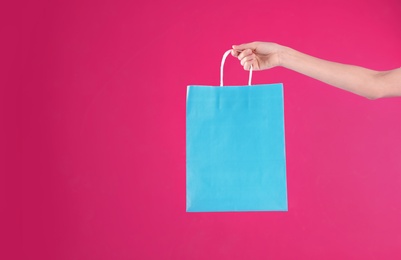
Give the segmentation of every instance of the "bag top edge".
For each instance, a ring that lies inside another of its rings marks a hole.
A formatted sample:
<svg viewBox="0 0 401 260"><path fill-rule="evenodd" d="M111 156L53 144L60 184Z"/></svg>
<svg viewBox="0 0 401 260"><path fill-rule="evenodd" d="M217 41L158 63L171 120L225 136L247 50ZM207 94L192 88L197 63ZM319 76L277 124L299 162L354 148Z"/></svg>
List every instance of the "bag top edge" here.
<svg viewBox="0 0 401 260"><path fill-rule="evenodd" d="M208 85L187 85L187 87L202 87L219 88L224 88L241 87L257 87L264 86L279 85L283 86L283 83L265 83L267 84L263 84L245 85L234 85L226 86Z"/></svg>

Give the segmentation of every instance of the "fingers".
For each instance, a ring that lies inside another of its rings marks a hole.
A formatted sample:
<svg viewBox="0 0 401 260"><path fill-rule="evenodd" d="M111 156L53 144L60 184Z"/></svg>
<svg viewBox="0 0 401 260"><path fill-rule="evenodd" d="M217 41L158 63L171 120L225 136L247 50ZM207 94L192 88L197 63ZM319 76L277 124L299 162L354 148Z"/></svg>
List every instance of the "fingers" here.
<svg viewBox="0 0 401 260"><path fill-rule="evenodd" d="M235 57L239 57L237 56L241 53L240 52L233 49L231 51L231 55Z"/></svg>
<svg viewBox="0 0 401 260"><path fill-rule="evenodd" d="M238 45L232 45L232 49L231 53L234 57L238 57L244 50L249 49L252 51L256 49L257 42L251 42L253 43L249 43Z"/></svg>
<svg viewBox="0 0 401 260"><path fill-rule="evenodd" d="M255 55L254 54L246 56L241 59L240 60L241 65L243 66L249 62L253 61L255 57Z"/></svg>
<svg viewBox="0 0 401 260"><path fill-rule="evenodd" d="M243 44L239 45L233 45L232 48L231 54L239 59L242 66L243 66L244 70L250 70L251 67L255 61L256 57L254 51L256 48L256 42L252 42L252 43Z"/></svg>
<svg viewBox="0 0 401 260"><path fill-rule="evenodd" d="M234 57L239 57L239 55L244 51L242 50L237 50L233 49L232 48L231 53Z"/></svg>
<svg viewBox="0 0 401 260"><path fill-rule="evenodd" d="M244 50L238 55L238 59L241 60L248 56L253 54L253 51L250 49L246 49Z"/></svg>
<svg viewBox="0 0 401 260"><path fill-rule="evenodd" d="M238 55L238 59L239 59L242 66L243 66L244 70L249 70L251 66L256 58L256 56L251 49L247 49L243 51Z"/></svg>
<svg viewBox="0 0 401 260"><path fill-rule="evenodd" d="M233 45L232 48L236 51L241 51L247 49L252 49L252 50L256 49L257 42L250 42L252 43L247 43L239 45Z"/></svg>
<svg viewBox="0 0 401 260"><path fill-rule="evenodd" d="M235 57L236 57L241 60L242 59L247 56L253 54L253 51L251 49L247 49L242 51L231 50L231 54Z"/></svg>
<svg viewBox="0 0 401 260"><path fill-rule="evenodd" d="M244 70L250 70L250 69L252 65L254 70L255 68L255 64L254 66L255 59L251 59L253 60L249 60L243 63L243 66Z"/></svg>

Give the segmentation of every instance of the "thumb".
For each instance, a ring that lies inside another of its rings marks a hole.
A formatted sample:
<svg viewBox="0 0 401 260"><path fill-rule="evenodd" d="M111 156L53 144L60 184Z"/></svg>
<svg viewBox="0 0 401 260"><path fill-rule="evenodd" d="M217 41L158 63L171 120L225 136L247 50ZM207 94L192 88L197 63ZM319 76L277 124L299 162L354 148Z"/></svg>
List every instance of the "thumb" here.
<svg viewBox="0 0 401 260"><path fill-rule="evenodd" d="M250 49L254 50L256 49L256 45L258 45L254 42L250 43L248 43L237 45L233 45L232 48L236 51L241 51L246 49Z"/></svg>

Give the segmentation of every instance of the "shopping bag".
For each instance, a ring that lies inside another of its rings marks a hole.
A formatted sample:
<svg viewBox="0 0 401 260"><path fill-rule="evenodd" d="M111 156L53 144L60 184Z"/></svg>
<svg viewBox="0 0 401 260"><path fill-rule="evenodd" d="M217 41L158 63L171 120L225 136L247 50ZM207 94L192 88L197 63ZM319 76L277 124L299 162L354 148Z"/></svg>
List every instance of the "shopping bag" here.
<svg viewBox="0 0 401 260"><path fill-rule="evenodd" d="M251 85L252 68L251 68L248 86L223 86L223 66L229 50L222 57L220 86L207 86L191 85L187 87L186 112L186 212L193 212L262 211L287 211L286 163L285 148L283 94L283 87L281 83L275 84Z"/></svg>

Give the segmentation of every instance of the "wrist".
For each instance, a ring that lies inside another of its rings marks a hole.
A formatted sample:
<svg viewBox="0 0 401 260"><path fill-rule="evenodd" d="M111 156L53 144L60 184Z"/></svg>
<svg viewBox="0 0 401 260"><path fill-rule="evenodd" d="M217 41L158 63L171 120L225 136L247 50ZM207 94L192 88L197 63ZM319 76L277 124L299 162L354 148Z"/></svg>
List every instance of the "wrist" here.
<svg viewBox="0 0 401 260"><path fill-rule="evenodd" d="M278 61L278 66L285 67L286 69L289 65L291 60L292 53L294 52L294 50L288 47L284 46L280 46L278 53L277 51Z"/></svg>

